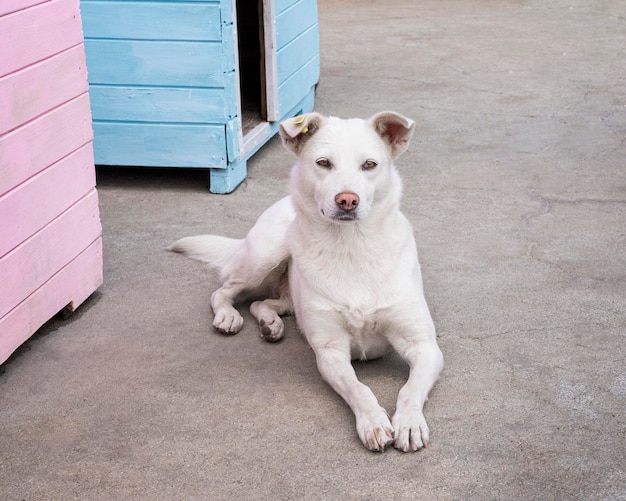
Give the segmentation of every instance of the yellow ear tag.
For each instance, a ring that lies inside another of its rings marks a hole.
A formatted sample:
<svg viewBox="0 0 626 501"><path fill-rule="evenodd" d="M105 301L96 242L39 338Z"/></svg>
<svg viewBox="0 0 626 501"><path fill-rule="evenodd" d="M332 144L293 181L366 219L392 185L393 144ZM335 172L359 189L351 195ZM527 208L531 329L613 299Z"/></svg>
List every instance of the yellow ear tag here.
<svg viewBox="0 0 626 501"><path fill-rule="evenodd" d="M306 126L302 129L303 130L300 132L304 134L308 132L308 126Z"/></svg>
<svg viewBox="0 0 626 501"><path fill-rule="evenodd" d="M299 125L303 123L305 119L305 115L298 115L300 116L296 116L293 120L293 124L295 125Z"/></svg>

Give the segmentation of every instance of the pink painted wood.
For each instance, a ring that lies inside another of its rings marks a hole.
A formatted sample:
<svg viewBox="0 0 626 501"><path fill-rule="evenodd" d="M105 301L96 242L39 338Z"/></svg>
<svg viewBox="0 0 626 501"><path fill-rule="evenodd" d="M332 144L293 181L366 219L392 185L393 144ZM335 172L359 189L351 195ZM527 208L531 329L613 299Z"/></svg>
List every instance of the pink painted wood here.
<svg viewBox="0 0 626 501"><path fill-rule="evenodd" d="M0 2L0 17L29 7L47 2L48 0L16 0L8 1L4 0L6 1Z"/></svg>
<svg viewBox="0 0 626 501"><path fill-rule="evenodd" d="M4 17L0 34L0 77L11 73L54 55L74 46L81 44L83 40L79 14L79 4L74 0L53 0L35 6L31 8L19 11ZM2 0L2 4L6 3L11 4L12 0Z"/></svg>
<svg viewBox="0 0 626 501"><path fill-rule="evenodd" d="M102 282L102 244L92 145L93 136L79 8L79 0L1 0L0 5L0 148L0 363L4 362L14 350L48 320L64 307L77 308Z"/></svg>
<svg viewBox="0 0 626 501"><path fill-rule="evenodd" d="M51 312L58 312L68 306L72 311L85 301L102 283L102 240L99 238L85 250L60 270L30 296L27 301L21 303L4 317L0 318L0 365L4 362L10 355L42 325L51 318Z"/></svg>
<svg viewBox="0 0 626 501"><path fill-rule="evenodd" d="M2 169L0 173L0 196L52 164L56 161L92 141L93 135L88 94L84 93L73 100L56 108L34 120L3 136L0 128L0 159L2 159Z"/></svg>
<svg viewBox="0 0 626 501"><path fill-rule="evenodd" d="M0 316L4 315L49 279L53 274L64 266L101 235L99 221L97 192L93 189L88 195L12 251L5 255L0 261L0 277L3 277L0 292Z"/></svg>
<svg viewBox="0 0 626 501"><path fill-rule="evenodd" d="M65 157L0 198L0 236L0 256L5 254L37 232L68 209L74 202L87 194L95 185L95 172L93 166L93 151L90 144L86 144L75 152Z"/></svg>
<svg viewBox="0 0 626 501"><path fill-rule="evenodd" d="M43 113L72 99L88 90L86 66L83 45L78 45L30 67L0 78L0 130L9 131L35 118Z"/></svg>

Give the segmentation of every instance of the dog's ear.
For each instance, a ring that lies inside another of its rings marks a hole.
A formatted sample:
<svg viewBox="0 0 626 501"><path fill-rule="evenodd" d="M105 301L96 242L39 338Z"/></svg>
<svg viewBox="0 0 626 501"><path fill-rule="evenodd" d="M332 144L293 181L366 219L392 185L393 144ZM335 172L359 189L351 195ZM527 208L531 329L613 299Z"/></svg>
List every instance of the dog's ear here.
<svg viewBox="0 0 626 501"><path fill-rule="evenodd" d="M392 158L396 158L407 149L414 129L414 121L394 112L382 112L373 116L369 119L369 123L382 138L389 147Z"/></svg>
<svg viewBox="0 0 626 501"><path fill-rule="evenodd" d="M279 130L283 144L289 150L298 155L307 141L317 132L325 120L322 115L313 112L308 114L298 116L284 121L280 123Z"/></svg>

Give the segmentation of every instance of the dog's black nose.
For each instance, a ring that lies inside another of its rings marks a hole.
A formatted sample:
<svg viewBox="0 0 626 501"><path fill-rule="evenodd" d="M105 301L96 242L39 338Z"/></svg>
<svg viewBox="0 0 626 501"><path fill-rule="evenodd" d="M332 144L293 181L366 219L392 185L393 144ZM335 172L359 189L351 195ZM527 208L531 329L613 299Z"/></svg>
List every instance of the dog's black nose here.
<svg viewBox="0 0 626 501"><path fill-rule="evenodd" d="M350 192L342 192L335 196L335 201L338 206L345 211L351 211L357 208L360 201L359 197L356 193Z"/></svg>

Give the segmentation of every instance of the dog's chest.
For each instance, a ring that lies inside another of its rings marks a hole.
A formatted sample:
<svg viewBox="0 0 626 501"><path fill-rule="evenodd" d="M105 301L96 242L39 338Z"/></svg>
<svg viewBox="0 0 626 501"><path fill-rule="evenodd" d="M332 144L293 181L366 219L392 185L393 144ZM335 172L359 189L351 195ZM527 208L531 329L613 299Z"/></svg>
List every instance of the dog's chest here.
<svg viewBox="0 0 626 501"><path fill-rule="evenodd" d="M376 333L377 324L375 311L367 311L361 308L351 308L347 307L341 309L338 313L345 329L355 338L366 337Z"/></svg>
<svg viewBox="0 0 626 501"><path fill-rule="evenodd" d="M375 311L368 312L360 309L344 309L339 314L341 319L340 322L345 331L350 335L350 349L352 359L366 360L380 357L388 351L389 347L389 343L384 334L384 322L379 317L379 312Z"/></svg>

